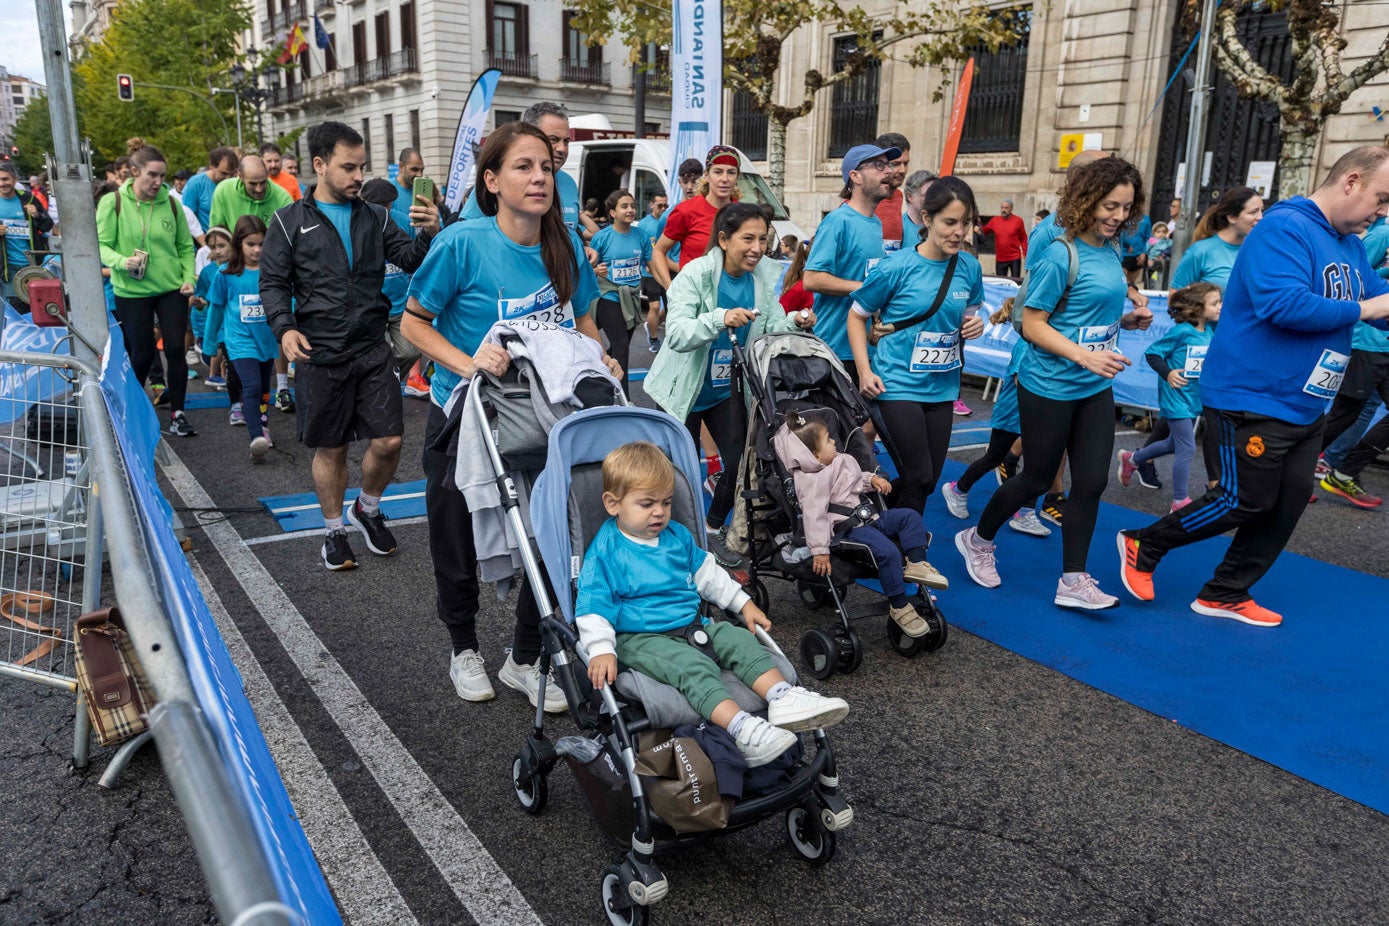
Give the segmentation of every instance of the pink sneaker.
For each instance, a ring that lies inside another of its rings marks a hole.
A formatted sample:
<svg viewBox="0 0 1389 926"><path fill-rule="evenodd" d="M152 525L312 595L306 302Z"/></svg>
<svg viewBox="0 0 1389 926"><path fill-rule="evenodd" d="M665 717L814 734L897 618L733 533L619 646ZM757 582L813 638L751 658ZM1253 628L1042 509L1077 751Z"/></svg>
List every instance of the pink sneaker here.
<svg viewBox="0 0 1389 926"><path fill-rule="evenodd" d="M972 410L960 399L958 398L954 401L953 408L953 413L957 416L968 416L972 414Z"/></svg>
<svg viewBox="0 0 1389 926"><path fill-rule="evenodd" d="M1118 463L1117 474L1118 479L1121 485L1125 487L1130 486L1133 476L1137 470L1137 466L1131 462L1135 453L1129 451L1121 450L1117 454Z"/></svg>
<svg viewBox="0 0 1389 926"><path fill-rule="evenodd" d="M986 588L995 588L1002 584L996 569L995 552L995 544L981 540L977 534L977 528L972 527L955 535L955 545L964 559L968 574L975 583Z"/></svg>
<svg viewBox="0 0 1389 926"><path fill-rule="evenodd" d="M1188 506L1193 502L1190 496L1182 499L1173 501L1171 505L1170 512L1176 512Z"/></svg>

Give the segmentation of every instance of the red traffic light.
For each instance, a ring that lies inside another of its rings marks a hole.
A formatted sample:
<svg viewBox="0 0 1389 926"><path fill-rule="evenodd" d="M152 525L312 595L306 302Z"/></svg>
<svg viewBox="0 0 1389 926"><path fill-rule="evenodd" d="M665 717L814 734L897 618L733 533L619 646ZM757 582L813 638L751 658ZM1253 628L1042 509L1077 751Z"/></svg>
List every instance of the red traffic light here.
<svg viewBox="0 0 1389 926"><path fill-rule="evenodd" d="M131 76L127 74L117 74L118 98L123 101L133 101L133 80Z"/></svg>

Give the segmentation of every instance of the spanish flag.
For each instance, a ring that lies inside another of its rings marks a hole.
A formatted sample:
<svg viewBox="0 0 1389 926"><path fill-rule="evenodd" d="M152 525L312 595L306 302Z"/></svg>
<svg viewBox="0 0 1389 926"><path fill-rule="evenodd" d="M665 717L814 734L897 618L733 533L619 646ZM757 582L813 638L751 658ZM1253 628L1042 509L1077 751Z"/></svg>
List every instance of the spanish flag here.
<svg viewBox="0 0 1389 926"><path fill-rule="evenodd" d="M296 24L289 33L284 50L277 60L281 64L287 64L308 48L308 43L301 25Z"/></svg>

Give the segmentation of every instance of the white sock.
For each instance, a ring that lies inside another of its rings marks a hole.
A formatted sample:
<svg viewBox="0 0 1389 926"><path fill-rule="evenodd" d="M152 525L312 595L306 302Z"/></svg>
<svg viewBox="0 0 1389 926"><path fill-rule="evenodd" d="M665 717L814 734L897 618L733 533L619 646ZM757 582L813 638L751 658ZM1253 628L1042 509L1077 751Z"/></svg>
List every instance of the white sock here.
<svg viewBox="0 0 1389 926"><path fill-rule="evenodd" d="M743 724L751 720L752 716L748 712L740 710L728 725L728 733L736 737Z"/></svg>
<svg viewBox="0 0 1389 926"><path fill-rule="evenodd" d="M374 515L379 511L380 496L373 496L363 492L359 494L358 500L362 513L368 515Z"/></svg>
<svg viewBox="0 0 1389 926"><path fill-rule="evenodd" d="M341 516L334 518L324 518L325 534L330 534L343 531L343 520Z"/></svg>
<svg viewBox="0 0 1389 926"><path fill-rule="evenodd" d="M766 700L769 704L779 699L791 691L792 687L789 683L784 680L774 684L768 692L766 696Z"/></svg>
<svg viewBox="0 0 1389 926"><path fill-rule="evenodd" d="M1352 481L1354 478L1343 473L1339 469L1335 469L1333 472L1335 478L1342 481Z"/></svg>
<svg viewBox="0 0 1389 926"><path fill-rule="evenodd" d="M281 391L287 391L289 387L288 377L287 373L276 373L277 389Z"/></svg>

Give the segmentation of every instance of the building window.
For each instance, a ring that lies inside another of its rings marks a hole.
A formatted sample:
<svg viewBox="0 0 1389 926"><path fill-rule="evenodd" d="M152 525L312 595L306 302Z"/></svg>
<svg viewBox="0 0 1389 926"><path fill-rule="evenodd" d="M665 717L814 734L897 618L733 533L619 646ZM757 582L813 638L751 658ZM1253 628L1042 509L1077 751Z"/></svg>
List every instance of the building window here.
<svg viewBox="0 0 1389 926"><path fill-rule="evenodd" d="M561 63L561 79L570 81L593 84L605 83L602 65L602 47L590 45L588 36L574 27L571 20L574 15L571 11L563 11L563 55Z"/></svg>
<svg viewBox="0 0 1389 926"><path fill-rule="evenodd" d="M301 69L301 78L306 81L312 76L311 65L311 57L309 49L306 48L298 57L298 62Z"/></svg>
<svg viewBox="0 0 1389 926"><path fill-rule="evenodd" d="M335 38L335 33L327 33L328 39L328 46L324 50L325 66L324 64L325 71L332 71L338 68Z"/></svg>
<svg viewBox="0 0 1389 926"><path fill-rule="evenodd" d="M522 113L518 111L496 109L493 111L494 121L494 128L511 122L515 122L520 120Z"/></svg>
<svg viewBox="0 0 1389 926"><path fill-rule="evenodd" d="M400 45L402 49L408 48L413 49L417 47L416 16L414 1L401 4L399 15L400 19Z"/></svg>
<svg viewBox="0 0 1389 926"><path fill-rule="evenodd" d="M506 75L535 78L531 55L529 51L529 31L528 8L525 4L487 0L487 12L489 45L488 50L490 66L498 68Z"/></svg>
<svg viewBox="0 0 1389 926"><path fill-rule="evenodd" d="M384 154L388 162L396 156L394 129L394 118L392 114L384 114Z"/></svg>
<svg viewBox="0 0 1389 926"><path fill-rule="evenodd" d="M376 15L375 24L376 58L386 58L390 53L390 29L389 25L390 19L388 11Z"/></svg>
<svg viewBox="0 0 1389 926"><path fill-rule="evenodd" d="M352 28L353 44L353 64L359 67L363 66L368 59L367 52L366 25L364 21L360 21L353 24Z"/></svg>
<svg viewBox="0 0 1389 926"><path fill-rule="evenodd" d="M419 117L419 110L411 110L409 113L410 146L418 150L421 148Z"/></svg>
<svg viewBox="0 0 1389 926"><path fill-rule="evenodd" d="M741 150L752 160L763 160L767 159L768 135L768 117L763 113L755 109L751 92L746 91L736 91L732 97L732 144Z"/></svg>
<svg viewBox="0 0 1389 926"><path fill-rule="evenodd" d="M361 121L361 134L363 138L365 151L365 162L363 166L364 172L369 173L372 171L372 144L369 118L363 118Z"/></svg>
<svg viewBox="0 0 1389 926"><path fill-rule="evenodd" d="M872 141L878 134L880 63L875 59L852 78L835 84L833 88L830 134L827 156L831 158L841 158L855 145ZM850 60L858 53L856 36L834 38L832 68L835 73L842 71Z"/></svg>
<svg viewBox="0 0 1389 926"><path fill-rule="evenodd" d="M975 68L959 149L961 153L1015 152L1019 150L1031 15L1030 8L1021 13L1025 29L1018 44L991 52L984 48L974 50Z"/></svg>

